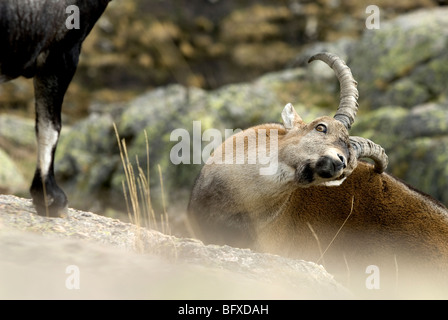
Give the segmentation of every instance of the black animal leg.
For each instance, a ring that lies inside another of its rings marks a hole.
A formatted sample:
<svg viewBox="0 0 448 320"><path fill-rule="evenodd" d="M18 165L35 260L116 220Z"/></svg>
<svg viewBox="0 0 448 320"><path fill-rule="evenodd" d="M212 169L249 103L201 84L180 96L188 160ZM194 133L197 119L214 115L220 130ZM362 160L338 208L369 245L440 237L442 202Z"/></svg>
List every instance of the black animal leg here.
<svg viewBox="0 0 448 320"><path fill-rule="evenodd" d="M62 53L55 51L47 55L46 59L41 59L37 66L38 70L34 79L36 118L36 134L38 150L38 154L37 165L34 177L30 190L36 210L39 215L56 217L62 215L66 209L67 205L67 197L61 188L57 185L54 174L54 158L61 127L61 109L64 96L70 82L75 72L78 60L79 52L79 48L74 48L70 52Z"/></svg>

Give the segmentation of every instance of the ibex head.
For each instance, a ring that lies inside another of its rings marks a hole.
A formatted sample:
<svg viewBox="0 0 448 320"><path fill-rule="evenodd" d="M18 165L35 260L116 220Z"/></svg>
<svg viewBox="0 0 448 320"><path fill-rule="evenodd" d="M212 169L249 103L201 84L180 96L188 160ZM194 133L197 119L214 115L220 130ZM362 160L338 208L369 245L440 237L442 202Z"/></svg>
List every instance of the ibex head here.
<svg viewBox="0 0 448 320"><path fill-rule="evenodd" d="M357 84L345 62L333 54L327 53L319 53L310 58L309 62L316 60L320 60L326 63L334 70L339 81L341 90L339 107L334 117L320 117L309 123L305 123L297 113L291 104L287 104L282 112L282 116L285 132L279 154L280 162L291 168L295 168L294 179L300 186L325 185L339 185L356 167L358 158L372 158L375 162L375 170L382 173L387 166L388 160L383 148L367 139L359 137L349 137L349 130L355 119L358 107L358 95Z"/></svg>

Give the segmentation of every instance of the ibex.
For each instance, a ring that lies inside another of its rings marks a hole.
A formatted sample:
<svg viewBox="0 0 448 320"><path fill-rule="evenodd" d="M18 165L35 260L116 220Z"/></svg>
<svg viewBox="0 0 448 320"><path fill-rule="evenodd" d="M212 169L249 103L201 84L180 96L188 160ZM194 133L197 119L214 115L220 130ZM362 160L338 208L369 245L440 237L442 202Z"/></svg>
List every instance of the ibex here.
<svg viewBox="0 0 448 320"><path fill-rule="evenodd" d="M319 53L309 60L321 60L333 68L340 83L341 91L340 103L335 116L318 118L308 124L303 121L289 103L281 113L283 124L265 124L248 129L229 138L211 156L200 172L192 191L188 211L188 216L197 236L208 243L226 244L313 261L323 264L340 279L350 278L353 286L364 286L366 267L376 265L382 273L382 280L389 279L389 288L409 273L436 271L444 275L448 268L448 211L442 204L384 172L389 162L383 148L369 140L359 137L349 137L349 131L357 113L357 84L345 62L333 54ZM258 134L257 143L250 143L249 132L261 132L270 136L277 135L278 139L264 139L272 160L278 162L277 171L270 175L260 175L260 163L248 163L248 154L256 154L261 142ZM235 151L244 140L245 162L240 164L219 162L223 155L231 149ZM375 165L357 160L361 158L372 158ZM272 148L274 142L279 148Z"/></svg>
<svg viewBox="0 0 448 320"><path fill-rule="evenodd" d="M38 151L37 164L30 190L37 213L41 215L58 216L63 212L67 205L67 197L61 188L57 185L54 175L54 156L61 128L61 111L63 99L66 91L76 70L82 43L111 0L0 0L0 83L22 76L29 78L34 77L36 123L35 127ZM70 13L79 15L72 18L79 21L79 25L70 20Z"/></svg>

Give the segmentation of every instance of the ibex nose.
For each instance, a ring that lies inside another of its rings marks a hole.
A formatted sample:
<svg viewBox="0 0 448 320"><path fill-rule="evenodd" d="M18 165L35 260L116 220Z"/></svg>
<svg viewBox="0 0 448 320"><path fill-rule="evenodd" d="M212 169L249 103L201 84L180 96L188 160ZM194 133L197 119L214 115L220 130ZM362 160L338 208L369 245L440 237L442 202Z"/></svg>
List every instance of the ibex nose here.
<svg viewBox="0 0 448 320"><path fill-rule="evenodd" d="M341 170L346 167L346 163L345 158L341 158L338 154L339 160L334 157L323 156L319 158L319 159L316 163L316 172L320 177L325 178L334 178L337 173Z"/></svg>
<svg viewBox="0 0 448 320"><path fill-rule="evenodd" d="M343 168L344 170L347 166L347 162L346 159L343 155L337 154L338 158L341 160Z"/></svg>

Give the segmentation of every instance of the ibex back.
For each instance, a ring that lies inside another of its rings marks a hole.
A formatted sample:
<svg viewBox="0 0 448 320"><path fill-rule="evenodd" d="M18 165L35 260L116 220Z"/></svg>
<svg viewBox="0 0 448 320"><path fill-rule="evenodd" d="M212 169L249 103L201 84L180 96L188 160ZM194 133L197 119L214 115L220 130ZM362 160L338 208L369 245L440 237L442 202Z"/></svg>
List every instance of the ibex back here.
<svg viewBox="0 0 448 320"><path fill-rule="evenodd" d="M334 118L322 117L306 124L289 103L282 112L283 124L265 124L248 129L228 139L211 157L203 167L192 191L188 212L191 223L198 237L209 243L228 244L318 262L344 282L348 279L354 287L365 289L366 267L376 265L382 273L382 286L391 288L397 285L397 279L404 281L405 277L436 271L444 280L448 265L448 211L442 204L384 172L388 160L383 148L369 140L358 137L350 137L348 132L356 116L358 92L350 70L343 61L331 54L325 53L314 56L311 60L319 59L325 62L334 69L341 86L341 102ZM242 140L246 154L257 153L258 143L249 144L248 133L261 131L268 135L275 131L278 140L267 139L267 150L277 150L270 147L273 142L278 144L278 151L269 154L278 161L277 171L270 175L259 175L260 163L251 164L247 162L241 164L219 163L215 160L231 148L237 149ZM357 160L361 158L372 158L375 165Z"/></svg>

